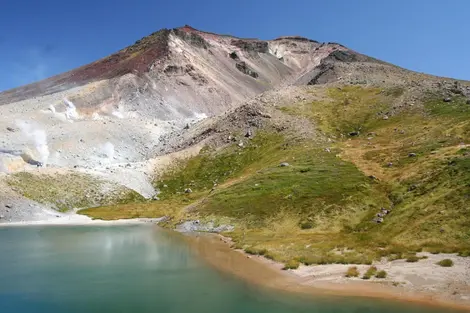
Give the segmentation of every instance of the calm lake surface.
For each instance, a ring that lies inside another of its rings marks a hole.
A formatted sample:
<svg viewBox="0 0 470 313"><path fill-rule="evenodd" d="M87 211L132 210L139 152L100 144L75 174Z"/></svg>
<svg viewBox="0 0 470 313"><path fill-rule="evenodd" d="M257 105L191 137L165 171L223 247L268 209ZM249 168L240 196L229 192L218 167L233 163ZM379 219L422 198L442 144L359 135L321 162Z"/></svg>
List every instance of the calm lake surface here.
<svg viewBox="0 0 470 313"><path fill-rule="evenodd" d="M0 227L0 313L35 313L116 312L212 313L249 313L253 312L286 313L308 312L313 313L360 313L387 312L414 313L448 313L456 311L430 308L414 305L360 298L322 297L311 297L307 298L265 289L250 285L228 274L216 271L201 261L179 237L150 225L128 226L55 226L33 227Z"/></svg>

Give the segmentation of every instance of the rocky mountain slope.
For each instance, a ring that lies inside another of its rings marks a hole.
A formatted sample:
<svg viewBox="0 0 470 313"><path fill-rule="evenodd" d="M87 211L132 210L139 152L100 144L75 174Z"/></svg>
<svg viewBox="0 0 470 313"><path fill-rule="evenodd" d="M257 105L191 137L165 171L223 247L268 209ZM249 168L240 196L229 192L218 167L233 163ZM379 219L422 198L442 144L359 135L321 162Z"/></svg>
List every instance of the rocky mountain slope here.
<svg viewBox="0 0 470 313"><path fill-rule="evenodd" d="M2 134L0 141L0 171L15 175L20 171L36 171L47 174L51 171L71 170L87 176L107 180L134 190L148 198L156 193L150 182L154 169L147 161L158 156L180 150L184 147L180 140L188 127L204 118L220 114L265 91L292 85L314 84L337 80L354 81L360 79L354 72L345 72L349 65L364 68L385 68L391 72L401 70L350 50L336 43L322 43L299 37L283 37L269 41L222 36L200 31L187 26L175 29L163 29L110 56L66 73L32 84L0 93L0 127ZM7 220L16 216L3 213ZM4 197L6 205L10 201Z"/></svg>
<svg viewBox="0 0 470 313"><path fill-rule="evenodd" d="M331 262L345 260L365 263L384 255L395 255L424 249L468 253L464 198L468 195L467 160L468 122L470 84L412 72L360 54L336 43L322 43L299 37L283 37L269 41L243 39L204 32L186 27L159 31L106 58L64 74L0 94L2 194L0 201L0 221L41 218L41 213L96 207L82 212L98 218L153 217L169 216L168 226L188 222L189 228L209 227L191 223L195 220L225 226L238 246L248 250L269 252L270 257L280 261ZM347 254L332 251L354 246L355 251Z"/></svg>
<svg viewBox="0 0 470 313"><path fill-rule="evenodd" d="M39 155L31 155L25 158L44 163L71 166L98 166L97 154L107 155L119 162L141 161L160 153L165 144L160 142L160 135L170 133L202 118L219 114L264 91L290 84L300 84L331 80L340 71L331 71L334 64L344 62L355 62L378 65L376 61L333 43L322 44L299 37L285 37L270 41L263 41L222 36L198 31L189 27L170 30L161 30L104 59L43 81L0 93L0 109L4 118L0 123L5 135L2 143L3 158L19 160L29 139L37 140L30 135L39 129L45 133L33 147ZM21 168L23 163L6 160L2 167ZM108 153L112 146L118 153Z"/></svg>

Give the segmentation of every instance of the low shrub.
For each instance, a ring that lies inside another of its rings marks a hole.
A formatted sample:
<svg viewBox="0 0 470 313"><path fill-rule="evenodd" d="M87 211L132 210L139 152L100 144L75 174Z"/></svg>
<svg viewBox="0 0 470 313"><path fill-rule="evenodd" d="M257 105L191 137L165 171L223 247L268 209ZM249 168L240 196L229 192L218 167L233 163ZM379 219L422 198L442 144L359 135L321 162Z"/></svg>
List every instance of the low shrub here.
<svg viewBox="0 0 470 313"><path fill-rule="evenodd" d="M314 227L314 223L310 221L307 221L303 222L300 224L300 228L304 230L307 229L312 229Z"/></svg>
<svg viewBox="0 0 470 313"><path fill-rule="evenodd" d="M375 276L376 278L383 279L387 277L387 275L386 271L382 270L380 272L379 270Z"/></svg>
<svg viewBox="0 0 470 313"><path fill-rule="evenodd" d="M440 265L442 267L452 267L454 264L452 260L450 259L444 259L442 260L438 262L437 261L437 265Z"/></svg>
<svg viewBox="0 0 470 313"><path fill-rule="evenodd" d="M243 250L248 254L255 255L265 255L267 252L267 250L265 249L256 248L252 247L248 247Z"/></svg>
<svg viewBox="0 0 470 313"><path fill-rule="evenodd" d="M377 273L377 268L375 266L371 266L366 272L363 276L362 279L368 280L369 279Z"/></svg>
<svg viewBox="0 0 470 313"><path fill-rule="evenodd" d="M411 255L407 257L406 262L412 263L417 262L422 258L417 257L419 256L413 255Z"/></svg>
<svg viewBox="0 0 470 313"><path fill-rule="evenodd" d="M299 267L300 263L299 261L293 259L291 260L286 263L285 264L283 268L283 270L296 269Z"/></svg>
<svg viewBox="0 0 470 313"><path fill-rule="evenodd" d="M359 272L356 266L352 267L349 267L345 275L345 277L349 277L347 278L354 277L358 277L360 273Z"/></svg>
<svg viewBox="0 0 470 313"><path fill-rule="evenodd" d="M263 256L268 259L271 260L275 260L276 256L272 253L270 252L266 252Z"/></svg>

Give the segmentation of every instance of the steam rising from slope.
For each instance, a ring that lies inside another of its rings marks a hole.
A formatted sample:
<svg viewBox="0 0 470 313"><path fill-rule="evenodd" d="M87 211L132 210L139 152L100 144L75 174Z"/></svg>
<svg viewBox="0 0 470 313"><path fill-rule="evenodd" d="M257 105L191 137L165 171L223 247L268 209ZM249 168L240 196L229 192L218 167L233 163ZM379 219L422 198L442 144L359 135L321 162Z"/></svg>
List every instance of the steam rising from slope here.
<svg viewBox="0 0 470 313"><path fill-rule="evenodd" d="M101 147L102 152L107 158L112 159L114 158L115 151L114 146L111 142L107 142Z"/></svg>
<svg viewBox="0 0 470 313"><path fill-rule="evenodd" d="M65 108L65 112L57 112L57 111L54 105L50 105L47 110L51 112L52 112L53 116L60 120L64 122L69 121L67 122L72 122L80 118L80 116L75 106L71 101L66 98L63 99L66 109ZM43 112L47 112L48 111L43 111Z"/></svg>
<svg viewBox="0 0 470 313"><path fill-rule="evenodd" d="M40 158L38 161L42 162L45 165L47 162L50 154L49 149L47 142L47 135L45 131L37 126L34 126L26 122L21 120L17 120L16 123L17 127L21 130L23 135L29 139L34 145L36 150L39 154Z"/></svg>
<svg viewBox="0 0 470 313"><path fill-rule="evenodd" d="M68 120L69 119L74 120L79 118L79 115L74 104L66 98L63 99L66 105L66 110L65 114Z"/></svg>

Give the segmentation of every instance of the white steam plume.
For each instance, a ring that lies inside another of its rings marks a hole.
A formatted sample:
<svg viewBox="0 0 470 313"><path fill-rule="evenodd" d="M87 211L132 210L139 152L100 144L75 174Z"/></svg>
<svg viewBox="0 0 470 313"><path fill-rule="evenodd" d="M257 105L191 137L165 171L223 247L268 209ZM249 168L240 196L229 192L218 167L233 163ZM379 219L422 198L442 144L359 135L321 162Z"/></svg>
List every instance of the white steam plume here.
<svg viewBox="0 0 470 313"><path fill-rule="evenodd" d="M208 118L206 117L208 116L204 113L196 113L195 111L194 115L197 120L200 120Z"/></svg>
<svg viewBox="0 0 470 313"><path fill-rule="evenodd" d="M124 114L123 116L122 112L114 110L111 114L116 117L120 119L123 119L124 118Z"/></svg>
<svg viewBox="0 0 470 313"><path fill-rule="evenodd" d="M106 155L107 158L112 159L114 158L115 151L114 146L111 142L106 142L101 148L103 154Z"/></svg>
<svg viewBox="0 0 470 313"><path fill-rule="evenodd" d="M26 122L21 120L16 120L16 124L21 130L24 136L25 136L34 144L35 148L39 154L40 158L39 161L46 165L49 157L50 152L47 143L47 135L45 131L36 126L36 127Z"/></svg>
<svg viewBox="0 0 470 313"><path fill-rule="evenodd" d="M66 110L65 114L68 120L69 119L73 119L71 120L78 119L79 119L79 115L74 104L66 98L63 99L66 105Z"/></svg>
<svg viewBox="0 0 470 313"><path fill-rule="evenodd" d="M95 112L92 114L92 119L95 120L102 120L101 115L100 117L99 113Z"/></svg>

